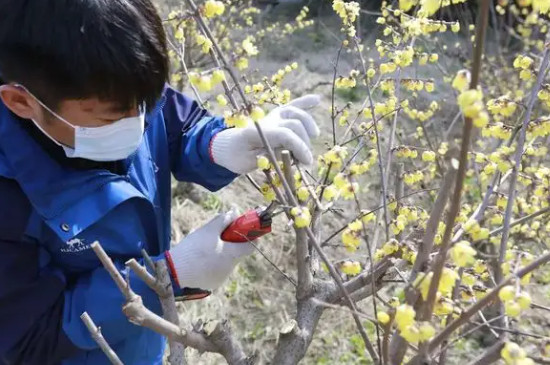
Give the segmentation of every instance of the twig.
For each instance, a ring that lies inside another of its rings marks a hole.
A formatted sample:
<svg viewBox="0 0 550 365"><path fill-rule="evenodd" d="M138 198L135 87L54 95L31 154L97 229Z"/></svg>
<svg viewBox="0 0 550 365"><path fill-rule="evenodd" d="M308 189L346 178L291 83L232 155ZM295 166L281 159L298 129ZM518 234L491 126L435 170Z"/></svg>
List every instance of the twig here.
<svg viewBox="0 0 550 365"><path fill-rule="evenodd" d="M314 303L315 302L319 305L328 308L342 311L346 312L350 312L352 311L348 308L322 301L318 299L313 298ZM358 311L353 311L356 315L366 319L375 324L378 324L378 321L374 318L362 312Z"/></svg>
<svg viewBox="0 0 550 365"><path fill-rule="evenodd" d="M151 275L144 266L140 265L134 258L126 262L126 266L135 272L138 277L144 281L159 296L164 318L174 324L179 326L179 318L176 305L169 272L165 260L160 260L153 264L155 268L155 276ZM176 365L185 364L185 349L183 345L173 340L169 340L170 353L168 357L168 363Z"/></svg>
<svg viewBox="0 0 550 365"><path fill-rule="evenodd" d="M510 228L520 224L522 224L532 219L550 212L550 207L546 207L546 208L541 209L538 211L518 219L511 222L510 222L509 226ZM490 236L496 235L502 232L504 228L504 226L495 229L489 233L489 237Z"/></svg>
<svg viewBox="0 0 550 365"><path fill-rule="evenodd" d="M115 365L123 365L123 363L118 356L114 351L109 345L101 333L101 330L95 324L87 312L84 312L80 317L82 321L83 321L95 342L96 342L112 364Z"/></svg>
<svg viewBox="0 0 550 365"><path fill-rule="evenodd" d="M143 259L145 264L149 269L150 270L154 272L155 271L155 267L154 263L152 259L144 248L141 251Z"/></svg>
<svg viewBox="0 0 550 365"><path fill-rule="evenodd" d="M297 286L296 282L293 278L288 275L271 260L269 258L253 241L249 241L249 242L260 254L269 264L273 267L288 281L296 288Z"/></svg>
<svg viewBox="0 0 550 365"><path fill-rule="evenodd" d="M158 294L162 293L159 287L158 288L158 283L155 277L148 272L146 268L141 265L134 259L131 259L126 262L127 266L136 273L136 275Z"/></svg>

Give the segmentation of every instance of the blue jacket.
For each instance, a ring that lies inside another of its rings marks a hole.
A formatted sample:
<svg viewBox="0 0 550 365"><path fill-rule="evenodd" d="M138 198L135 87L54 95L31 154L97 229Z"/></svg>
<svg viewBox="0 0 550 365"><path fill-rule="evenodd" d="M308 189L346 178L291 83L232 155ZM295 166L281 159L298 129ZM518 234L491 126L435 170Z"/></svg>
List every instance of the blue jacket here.
<svg viewBox="0 0 550 365"><path fill-rule="evenodd" d="M171 173L179 180L197 183L215 191L231 182L237 175L211 162L208 151L211 137L224 128L223 119L211 116L193 101L167 86L160 101L146 116L146 129L144 139L136 153L127 159L107 168L105 164L84 168L64 157L58 148L48 150L39 138L44 138L30 122L18 119L0 101L0 364L109 364L92 339L79 317L86 310L101 329L104 336L125 364L161 364L164 347L164 338L146 329L131 324L122 313L123 298L89 246L97 239L122 271L126 260L140 256L141 249L146 249L151 255L160 256L170 245ZM155 294L138 278L130 275L131 285L152 311L161 314L160 304Z"/></svg>

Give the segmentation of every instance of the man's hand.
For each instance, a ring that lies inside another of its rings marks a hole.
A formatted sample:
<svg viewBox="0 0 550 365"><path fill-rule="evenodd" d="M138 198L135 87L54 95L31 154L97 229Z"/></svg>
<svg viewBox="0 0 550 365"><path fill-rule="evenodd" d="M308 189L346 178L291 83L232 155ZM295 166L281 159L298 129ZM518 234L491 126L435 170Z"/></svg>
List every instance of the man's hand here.
<svg viewBox="0 0 550 365"><path fill-rule="evenodd" d="M178 244L165 254L172 273L173 279L180 288L188 287L212 290L218 288L230 274L241 258L252 253L255 248L249 243L235 243L223 241L220 237L222 233L239 215L235 210L220 214L205 225L192 232Z"/></svg>
<svg viewBox="0 0 550 365"><path fill-rule="evenodd" d="M308 165L313 162L310 140L319 136L319 128L311 115L305 111L319 104L320 99L319 95L305 95L285 105L276 108L260 121L262 128L267 139L275 150L289 150L299 162ZM251 125L245 128L231 128L218 133L213 139L211 148L213 161L233 172L241 174L248 173L256 169L258 156L267 154L255 126Z"/></svg>

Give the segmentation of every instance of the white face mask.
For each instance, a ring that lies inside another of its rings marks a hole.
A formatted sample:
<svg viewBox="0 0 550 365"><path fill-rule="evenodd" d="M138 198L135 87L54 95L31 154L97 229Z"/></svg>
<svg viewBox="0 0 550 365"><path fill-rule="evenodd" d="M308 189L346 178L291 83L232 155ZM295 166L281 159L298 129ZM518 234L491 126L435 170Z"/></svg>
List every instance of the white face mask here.
<svg viewBox="0 0 550 365"><path fill-rule="evenodd" d="M58 119L74 129L75 133L75 144L74 149L64 145L52 137L34 120L32 120L37 127L50 139L55 143L63 148L67 157L72 158L82 158L95 161L102 162L122 160L127 158L136 151L142 141L143 137L145 121L145 107L140 108L140 115L135 117L128 117L104 126L98 127L87 127L75 126L67 121L49 108L25 88L20 85L15 85L23 88L43 107Z"/></svg>

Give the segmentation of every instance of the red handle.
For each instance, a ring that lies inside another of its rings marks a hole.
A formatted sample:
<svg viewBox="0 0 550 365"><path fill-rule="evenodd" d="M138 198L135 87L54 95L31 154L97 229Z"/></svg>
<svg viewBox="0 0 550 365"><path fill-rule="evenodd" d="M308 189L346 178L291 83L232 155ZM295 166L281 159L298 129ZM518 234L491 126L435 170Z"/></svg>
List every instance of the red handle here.
<svg viewBox="0 0 550 365"><path fill-rule="evenodd" d="M224 231L221 236L222 240L230 242L241 243L251 241L271 232L271 224L263 226L257 210L253 209L248 211L239 217L228 227Z"/></svg>

